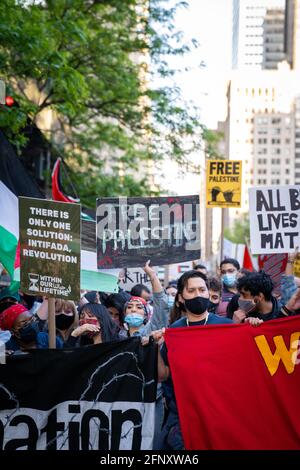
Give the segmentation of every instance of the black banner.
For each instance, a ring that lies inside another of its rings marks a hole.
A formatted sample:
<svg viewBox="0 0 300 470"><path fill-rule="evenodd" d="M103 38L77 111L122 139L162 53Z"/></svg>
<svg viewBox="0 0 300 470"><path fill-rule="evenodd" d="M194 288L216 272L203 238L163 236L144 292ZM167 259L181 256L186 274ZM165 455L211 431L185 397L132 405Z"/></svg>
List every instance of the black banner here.
<svg viewBox="0 0 300 470"><path fill-rule="evenodd" d="M200 258L200 221L199 196L182 196L180 197L126 198L112 198L98 199L96 216L97 220L97 263L98 269L133 267L143 266L149 258L153 266L164 265L193 260Z"/></svg>
<svg viewBox="0 0 300 470"><path fill-rule="evenodd" d="M70 350L34 350L29 353L17 355L7 359L7 364L0 365L0 450L98 450L102 451L115 450L151 450L154 431L154 421L156 390L157 352L155 345L142 346L138 337L115 343L109 343Z"/></svg>

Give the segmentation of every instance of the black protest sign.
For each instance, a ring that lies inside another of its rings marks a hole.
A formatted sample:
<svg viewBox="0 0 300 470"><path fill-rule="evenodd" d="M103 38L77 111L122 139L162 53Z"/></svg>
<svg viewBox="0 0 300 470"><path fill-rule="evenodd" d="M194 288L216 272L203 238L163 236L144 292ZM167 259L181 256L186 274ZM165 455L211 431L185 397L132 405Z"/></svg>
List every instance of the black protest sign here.
<svg viewBox="0 0 300 470"><path fill-rule="evenodd" d="M32 295L44 295L51 297L76 300L80 297L80 219L81 208L80 204L63 203L31 198L20 197L19 202L20 244L21 290Z"/></svg>
<svg viewBox="0 0 300 470"><path fill-rule="evenodd" d="M98 269L133 267L143 266L149 258L153 265L163 265L192 260L200 258L200 227L199 196L184 196L179 197L131 198L106 198L97 200L97 263Z"/></svg>
<svg viewBox="0 0 300 470"><path fill-rule="evenodd" d="M157 361L157 349L154 343L142 347L140 338L133 338L123 341L103 344L71 350L35 350L25 355L7 358L7 365L1 365L0 404L0 450L99 450L103 451L151 449L154 431Z"/></svg>
<svg viewBox="0 0 300 470"><path fill-rule="evenodd" d="M284 253L294 252L300 241L300 187L296 186L274 186L270 187L257 187L249 189L250 230L251 250L253 254L261 254Z"/></svg>

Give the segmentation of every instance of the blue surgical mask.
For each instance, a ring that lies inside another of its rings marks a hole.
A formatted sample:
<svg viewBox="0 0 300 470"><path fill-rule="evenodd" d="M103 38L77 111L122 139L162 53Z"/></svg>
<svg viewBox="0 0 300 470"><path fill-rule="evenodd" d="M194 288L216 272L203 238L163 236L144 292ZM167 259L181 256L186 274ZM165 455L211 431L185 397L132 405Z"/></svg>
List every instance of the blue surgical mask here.
<svg viewBox="0 0 300 470"><path fill-rule="evenodd" d="M232 273L234 274L226 274L222 276L222 280L225 286L229 287L233 287L236 283L236 273Z"/></svg>
<svg viewBox="0 0 300 470"><path fill-rule="evenodd" d="M174 296L169 295L167 301L168 307L171 308L172 308L174 304L175 298Z"/></svg>
<svg viewBox="0 0 300 470"><path fill-rule="evenodd" d="M140 315L136 314L132 313L134 314L129 314L125 316L124 320L126 324L130 327L140 327L144 322L144 318Z"/></svg>

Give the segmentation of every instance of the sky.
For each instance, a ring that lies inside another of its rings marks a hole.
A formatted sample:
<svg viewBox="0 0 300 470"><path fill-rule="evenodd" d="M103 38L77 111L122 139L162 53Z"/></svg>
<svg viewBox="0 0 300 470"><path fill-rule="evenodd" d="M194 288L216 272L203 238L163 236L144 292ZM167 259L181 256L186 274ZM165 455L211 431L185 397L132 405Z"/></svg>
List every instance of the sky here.
<svg viewBox="0 0 300 470"><path fill-rule="evenodd" d="M182 58L176 60L173 65L183 70L185 66L189 67L191 71L178 73L174 78L175 84L181 87L183 100L191 102L201 110L201 122L211 129L217 129L217 121L226 120L226 84L229 77L231 66L231 6L232 0L186 0L189 4L188 8L179 10L175 20L175 25L177 30L183 31L185 40L195 38L201 46ZM165 162L164 166L162 186L172 193L182 195L197 194L200 190L200 180L199 175L191 174L185 174L184 178L178 174L178 168L173 162ZM197 154L192 157L195 163L201 162L202 155ZM205 62L205 67L199 67L201 62Z"/></svg>
<svg viewBox="0 0 300 470"><path fill-rule="evenodd" d="M226 118L226 84L231 66L231 8L232 0L188 0L189 7L178 12L176 18L176 28L183 31L186 39L196 38L201 46L182 60L184 64L192 67L192 71L176 75L176 80L181 87L184 98L193 102L201 108L201 114L202 122L210 128L216 128L218 120ZM207 65L203 68L197 67L202 61Z"/></svg>

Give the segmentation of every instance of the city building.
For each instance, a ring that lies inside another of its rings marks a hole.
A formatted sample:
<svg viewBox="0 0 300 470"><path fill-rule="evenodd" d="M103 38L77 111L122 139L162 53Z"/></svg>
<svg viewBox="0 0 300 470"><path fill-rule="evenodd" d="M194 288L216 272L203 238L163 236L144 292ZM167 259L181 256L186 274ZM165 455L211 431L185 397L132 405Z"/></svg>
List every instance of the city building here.
<svg viewBox="0 0 300 470"><path fill-rule="evenodd" d="M285 0L233 0L233 6L232 42L232 68L239 70L248 69L255 70L262 70L264 61L264 36L267 40L268 35L264 32L264 28L274 36L274 25L269 21L273 21L274 10L276 13L276 22L279 17L284 23ZM281 40L280 49L284 50L284 34L280 36ZM278 46L279 35L276 39L277 48ZM266 24L266 17L268 20Z"/></svg>
<svg viewBox="0 0 300 470"><path fill-rule="evenodd" d="M277 69L278 64L283 61L286 57L285 48L285 13L284 9L280 8L271 8L266 10L263 25L263 56L262 69Z"/></svg>

